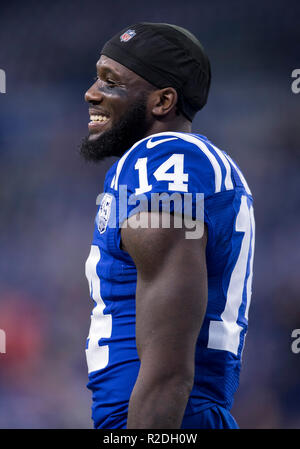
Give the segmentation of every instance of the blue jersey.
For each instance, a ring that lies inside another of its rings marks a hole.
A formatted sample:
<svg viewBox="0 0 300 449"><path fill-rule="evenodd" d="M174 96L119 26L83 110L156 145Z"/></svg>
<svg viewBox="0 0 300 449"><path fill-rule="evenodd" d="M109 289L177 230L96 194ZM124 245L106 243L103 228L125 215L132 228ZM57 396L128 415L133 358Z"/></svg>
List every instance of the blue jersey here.
<svg viewBox="0 0 300 449"><path fill-rule="evenodd" d="M212 404L217 404L230 411L239 381L241 358L247 328L251 291L255 228L251 192L241 171L232 159L202 135L174 132L165 132L150 136L136 143L112 166L106 175L103 194L98 197L99 210L96 216L93 240L89 257L86 263L86 273L94 306L91 317L91 325L86 347L86 352L89 375L88 387L93 393L92 417L96 428L126 428L129 399L137 378L140 364L135 341L135 300L137 273L135 265L129 254L121 249L121 226L129 215L136 215L137 199L142 197L150 202L153 194L177 194L182 198L188 194L192 200L192 215L195 219L195 204L197 193L204 198L203 216L208 236L206 254L208 285L208 298L206 314L196 343L194 384L186 408L182 427L188 426L189 418Z"/></svg>

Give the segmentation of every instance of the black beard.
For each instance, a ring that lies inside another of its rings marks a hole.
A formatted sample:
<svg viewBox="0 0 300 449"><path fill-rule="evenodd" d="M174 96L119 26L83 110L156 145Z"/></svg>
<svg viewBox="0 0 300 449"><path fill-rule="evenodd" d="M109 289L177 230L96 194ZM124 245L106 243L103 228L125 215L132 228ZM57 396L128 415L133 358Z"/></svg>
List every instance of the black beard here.
<svg viewBox="0 0 300 449"><path fill-rule="evenodd" d="M117 124L112 126L110 130L104 132L96 140L89 140L89 136L84 138L81 144L80 153L86 161L91 161L96 163L108 157L115 156L120 157L135 143L145 137L149 126L146 119L146 99L142 98L132 105L121 118Z"/></svg>

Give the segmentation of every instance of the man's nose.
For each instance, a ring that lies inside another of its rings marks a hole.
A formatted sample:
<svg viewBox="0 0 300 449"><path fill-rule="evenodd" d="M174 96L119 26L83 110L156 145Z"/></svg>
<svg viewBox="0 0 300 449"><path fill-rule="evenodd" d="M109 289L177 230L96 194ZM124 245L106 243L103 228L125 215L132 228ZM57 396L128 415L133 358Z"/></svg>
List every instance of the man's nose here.
<svg viewBox="0 0 300 449"><path fill-rule="evenodd" d="M85 94L85 101L87 102L94 103L98 103L102 101L103 96L99 89L97 89L96 84L98 82L95 82L87 91Z"/></svg>

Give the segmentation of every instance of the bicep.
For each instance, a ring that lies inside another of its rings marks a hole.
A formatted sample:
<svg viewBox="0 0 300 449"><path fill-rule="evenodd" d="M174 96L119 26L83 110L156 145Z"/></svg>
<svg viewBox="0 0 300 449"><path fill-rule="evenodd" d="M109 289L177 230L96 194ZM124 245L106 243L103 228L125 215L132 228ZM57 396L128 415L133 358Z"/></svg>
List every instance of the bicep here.
<svg viewBox="0 0 300 449"><path fill-rule="evenodd" d="M207 299L207 280L205 251L206 247L206 230L200 240L185 239L185 228L176 229L171 226L167 229L153 229L149 227L142 229L132 229L128 227L122 231L122 240L126 249L134 260L137 270L136 311L136 337L139 356L148 373L170 375L175 372L193 369L195 345L205 315Z"/></svg>

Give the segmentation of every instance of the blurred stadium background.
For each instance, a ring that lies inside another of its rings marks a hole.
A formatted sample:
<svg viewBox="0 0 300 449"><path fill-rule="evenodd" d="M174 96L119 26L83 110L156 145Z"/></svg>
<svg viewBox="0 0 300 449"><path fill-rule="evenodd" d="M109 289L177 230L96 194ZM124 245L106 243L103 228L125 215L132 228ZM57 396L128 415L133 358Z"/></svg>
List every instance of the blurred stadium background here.
<svg viewBox="0 0 300 449"><path fill-rule="evenodd" d="M299 274L300 256L299 252L300 130L299 124L300 96L291 92L291 71L300 67L299 46L299 23L300 3L296 1L227 1L189 0L185 2L174 0L144 2L134 1L76 1L2 2L0 16L0 68L6 71L8 92L0 97L0 326L7 333L7 354L0 354L0 428L90 428L90 394L85 387L87 380L84 349L89 326L91 305L83 269L92 237L96 195L101 192L105 172L112 162L108 160L100 166L90 166L79 159L78 148L81 140L87 133L88 112L83 97L95 74L95 65L104 42L124 27L139 21L169 22L186 27L199 37L211 58L213 79L208 104L197 116L192 130L205 135L235 158L246 176L254 195L257 235L253 293L249 329L243 359L240 387L235 398L233 413L242 428L300 428L300 354L293 354L290 348L292 330L300 327Z"/></svg>

